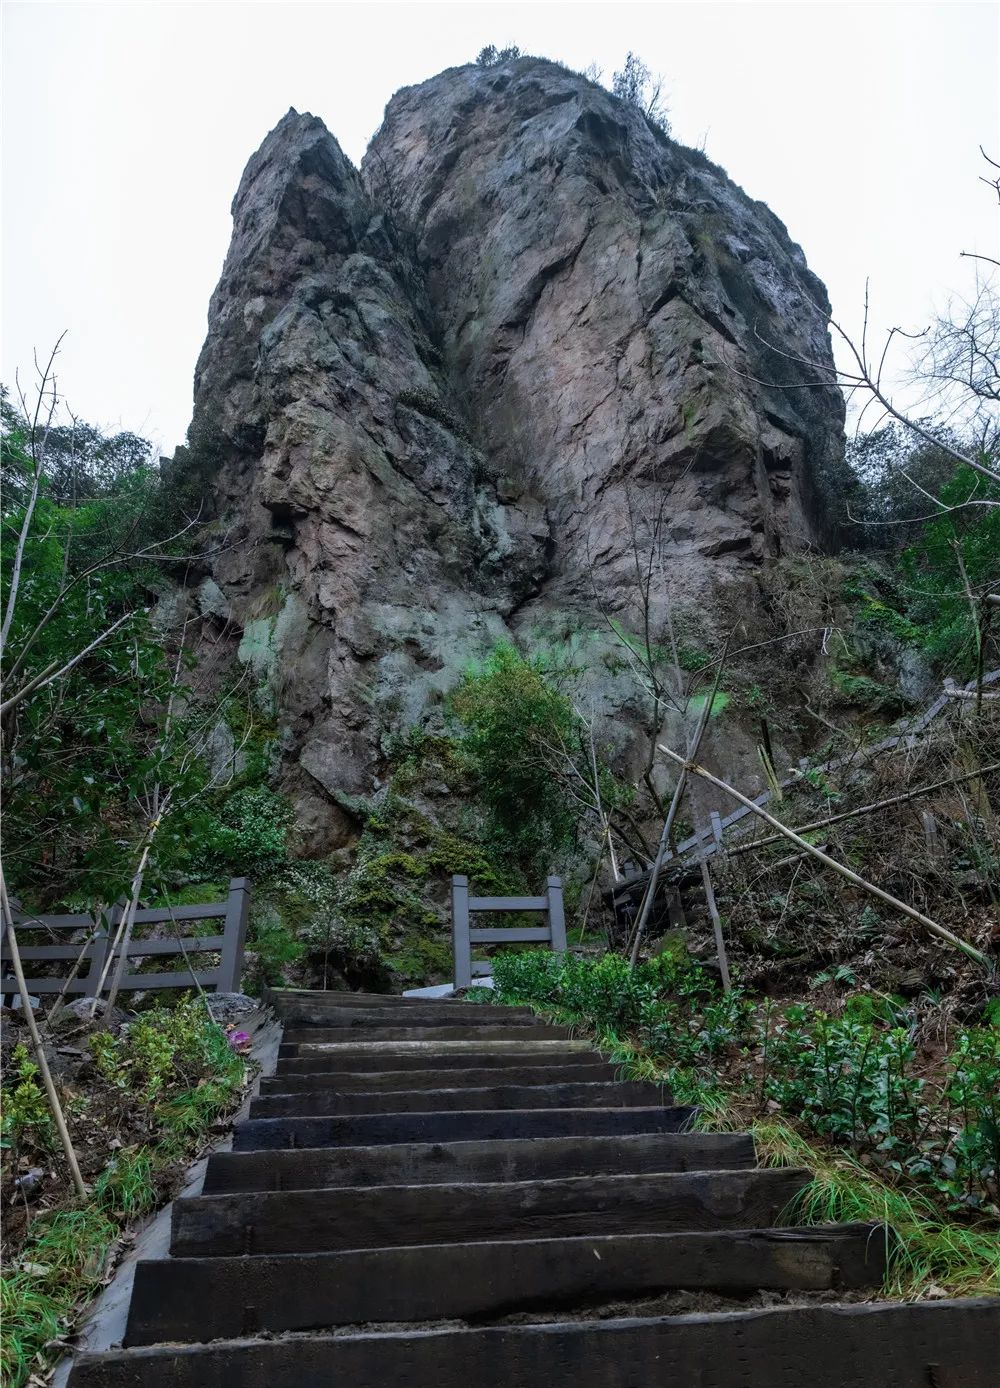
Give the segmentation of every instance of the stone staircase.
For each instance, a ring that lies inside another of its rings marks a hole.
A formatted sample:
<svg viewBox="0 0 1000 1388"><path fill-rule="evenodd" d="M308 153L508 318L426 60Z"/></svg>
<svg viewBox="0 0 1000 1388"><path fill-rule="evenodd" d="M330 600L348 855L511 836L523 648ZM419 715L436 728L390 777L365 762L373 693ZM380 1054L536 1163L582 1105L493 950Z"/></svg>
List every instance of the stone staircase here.
<svg viewBox="0 0 1000 1388"><path fill-rule="evenodd" d="M518 1388L530 1384L599 1388L993 1388L1000 1383L1000 1301L893 1304L860 1301L884 1276L885 1240L871 1227L782 1228L782 1213L810 1176L803 1170L758 1168L750 1136L687 1131L693 1114L652 1084L622 1082L588 1044L519 1010L465 1003L284 991L271 996L285 1027L277 1068L234 1133L234 1150L210 1157L202 1195L174 1202L170 1258L138 1264L124 1349L79 1357L69 1383L72 1388L302 1388L339 1383L354 1388Z"/></svg>

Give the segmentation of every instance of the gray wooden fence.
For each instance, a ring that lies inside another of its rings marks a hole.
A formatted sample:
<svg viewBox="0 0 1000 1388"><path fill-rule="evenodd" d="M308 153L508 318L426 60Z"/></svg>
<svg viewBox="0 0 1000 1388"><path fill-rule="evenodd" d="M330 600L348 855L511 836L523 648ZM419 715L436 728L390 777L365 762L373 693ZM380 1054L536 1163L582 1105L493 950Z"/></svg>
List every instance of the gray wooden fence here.
<svg viewBox="0 0 1000 1388"><path fill-rule="evenodd" d="M230 880L228 899L215 903L141 909L136 912L135 925L168 925L174 928L172 938L132 939L126 951L128 959L181 956L186 967L155 973L125 973L121 983L122 991L193 987L195 979L202 988L223 992L239 991L249 907L250 883L245 877ZM70 965L57 973L27 977L28 992L36 995L65 993L95 997L124 907L116 903L97 920L86 914L34 915L15 911L14 921L17 934L46 932L78 937L76 942L26 945L18 941L23 963L41 962ZM190 922L222 920L222 933L210 935L181 935ZM219 953L219 964L213 968L191 971L186 961L205 953ZM3 967L0 988L4 999L18 991L14 976ZM0 963L5 966L10 957L6 936L0 945ZM82 962L75 977L65 983L82 953Z"/></svg>
<svg viewBox="0 0 1000 1388"><path fill-rule="evenodd" d="M468 877L456 874L452 879L452 907L454 963L454 985L456 989L472 986L473 977L489 976L492 967L488 961L472 961L472 946L478 944L538 942L548 944L553 951L566 951L566 932L561 879L557 876L548 876L545 895L518 897L470 896ZM516 912L543 912L548 919L543 926L472 928L470 916L473 912L501 913Z"/></svg>

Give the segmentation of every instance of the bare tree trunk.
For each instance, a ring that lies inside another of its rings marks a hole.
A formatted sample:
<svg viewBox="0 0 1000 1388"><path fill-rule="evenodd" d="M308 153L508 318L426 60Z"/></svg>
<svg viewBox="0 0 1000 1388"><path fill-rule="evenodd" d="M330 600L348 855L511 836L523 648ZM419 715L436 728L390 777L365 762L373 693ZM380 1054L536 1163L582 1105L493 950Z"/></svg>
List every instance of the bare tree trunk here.
<svg viewBox="0 0 1000 1388"><path fill-rule="evenodd" d="M120 944L114 973L105 1011L105 1018L109 1019L118 994L128 961L128 949L131 939L146 867L155 835L161 821L159 817L153 820L148 830L145 843L132 881L129 900L119 931ZM108 960L109 964L114 952L113 948L109 953Z"/></svg>

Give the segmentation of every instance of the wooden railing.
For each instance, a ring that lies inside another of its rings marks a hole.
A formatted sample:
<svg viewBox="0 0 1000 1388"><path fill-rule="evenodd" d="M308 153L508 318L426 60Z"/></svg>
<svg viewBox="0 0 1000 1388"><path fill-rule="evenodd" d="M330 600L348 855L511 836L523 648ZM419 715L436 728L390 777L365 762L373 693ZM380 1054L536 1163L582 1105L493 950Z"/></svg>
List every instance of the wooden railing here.
<svg viewBox="0 0 1000 1388"><path fill-rule="evenodd" d="M921 713L897 726L899 731L875 744L862 748L866 760L887 751L912 749L930 724L957 699L972 699L975 695L977 681L971 681L964 686L956 686L953 680L946 680L943 692ZM663 860L663 866L688 858L691 854L710 856L721 850L724 832L739 825L754 813L744 805L729 814L721 817L717 811L710 812L708 827L677 844L675 851L667 850ZM800 761L798 771L779 782L781 792L802 783L808 771L824 775L849 767L856 762L856 753L846 757L830 759L814 766L805 757ZM635 894L649 879L649 868L627 875L605 895L615 905ZM982 688L987 688L1000 681L1000 669L988 673L978 682ZM753 798L755 804L762 807L772 799L772 792L765 790Z"/></svg>
<svg viewBox="0 0 1000 1388"><path fill-rule="evenodd" d="M245 877L231 879L227 900L215 903L141 909L136 912L135 925L167 925L173 928L171 938L131 939L126 951L128 960L182 956L185 968L154 973L125 973L120 983L122 991L193 987L225 992L239 991L249 907L250 883ZM72 966L61 973L26 978L29 993L37 995L63 993L95 997L102 976L111 976L108 959L124 907L117 903L97 920L85 914L36 915L20 912L13 914L17 934L47 932L90 936L76 943L33 945L18 943L23 963L65 963ZM181 930L191 922L222 920L222 933L210 935L181 935ZM194 956L217 952L220 957L218 966L195 971L189 964ZM0 986L4 999L17 991L16 981L4 966ZM10 955L5 937L0 948L0 961L5 967ZM75 977L69 975L80 961Z"/></svg>
<svg viewBox="0 0 1000 1388"><path fill-rule="evenodd" d="M456 874L452 879L452 905L455 990L470 987L474 977L490 976L492 966L488 961L472 960L472 946L477 944L516 943L535 942L547 944L553 951L566 951L566 932L561 879L557 876L548 876L546 895L517 897L470 896L468 877ZM548 917L545 926L471 928L471 912L505 913L514 912L542 912Z"/></svg>

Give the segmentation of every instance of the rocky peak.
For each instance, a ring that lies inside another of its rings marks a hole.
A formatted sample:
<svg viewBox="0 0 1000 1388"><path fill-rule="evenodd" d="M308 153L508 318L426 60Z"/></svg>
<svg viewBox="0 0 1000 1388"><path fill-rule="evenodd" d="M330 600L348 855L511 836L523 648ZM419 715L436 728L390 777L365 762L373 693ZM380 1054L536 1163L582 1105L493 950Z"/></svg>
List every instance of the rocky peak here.
<svg viewBox="0 0 1000 1388"><path fill-rule="evenodd" d="M210 463L215 510L231 542L211 566L242 659L254 664L279 713L288 786L321 847L348 833L351 797L371 792L383 728L415 720L454 682L457 669L502 634L602 626L604 612L624 609L633 585L635 513L664 518L662 556L675 601L722 623L727 604L754 604L754 575L775 556L823 543L835 524L829 500L842 475L842 401L835 391L776 389L808 379L792 358L830 364L825 292L781 224L704 157L667 139L635 109L561 66L531 58L486 68L465 66L401 91L390 104L358 174L319 119L290 111L251 159L233 204L234 238L210 308L209 333L197 367L192 445ZM603 690L606 712L630 701Z"/></svg>

